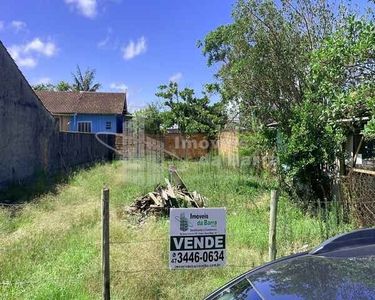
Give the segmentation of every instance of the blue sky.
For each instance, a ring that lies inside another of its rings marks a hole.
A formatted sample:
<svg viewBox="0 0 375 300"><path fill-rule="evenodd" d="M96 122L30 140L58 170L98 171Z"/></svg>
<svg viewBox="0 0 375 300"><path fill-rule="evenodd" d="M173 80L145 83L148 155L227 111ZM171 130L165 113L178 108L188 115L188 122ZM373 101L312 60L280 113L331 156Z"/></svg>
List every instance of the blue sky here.
<svg viewBox="0 0 375 300"><path fill-rule="evenodd" d="M158 85L168 83L170 79L177 81L184 87L191 87L200 92L204 83L213 82L212 74L216 71L215 67L210 69L206 65L206 60L196 45L197 41L204 38L207 33L220 25L231 22L231 11L234 0L91 0L0 0L0 39L8 49L30 83L35 84L43 82L56 83L61 80L72 82L71 71L75 71L77 63L84 70L88 67L97 69L97 81L103 85L101 91L122 91L126 87L128 91L128 99L130 106L134 109L156 100L155 94ZM355 1L361 7L367 6L368 0Z"/></svg>
<svg viewBox="0 0 375 300"><path fill-rule="evenodd" d="M0 0L0 39L8 49L31 85L44 82L56 83L60 80L71 81L71 71L75 71L77 63L84 69L88 67L97 69L97 81L102 84L101 91L121 91L126 85L128 89L130 105L135 107L156 100L155 94L158 85L167 83L171 79L178 81L182 85L201 90L204 83L212 82L212 75L215 70L207 68L205 58L196 46L197 40L204 38L207 33L222 24L232 22L230 17L233 0L193 0L189 1L167 0L42 0Z"/></svg>

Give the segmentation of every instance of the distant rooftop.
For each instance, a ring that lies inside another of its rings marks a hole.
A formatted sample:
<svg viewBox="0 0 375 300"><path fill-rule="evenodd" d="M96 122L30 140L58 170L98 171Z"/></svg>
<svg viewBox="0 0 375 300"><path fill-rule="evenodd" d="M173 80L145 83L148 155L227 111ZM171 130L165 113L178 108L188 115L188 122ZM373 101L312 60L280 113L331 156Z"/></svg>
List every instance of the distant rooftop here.
<svg viewBox="0 0 375 300"><path fill-rule="evenodd" d="M67 92L51 91L35 91L36 95L40 98L46 108L53 114L76 114L74 113L83 114L123 114L127 113L126 93L115 93L93 92L75 92L71 91Z"/></svg>

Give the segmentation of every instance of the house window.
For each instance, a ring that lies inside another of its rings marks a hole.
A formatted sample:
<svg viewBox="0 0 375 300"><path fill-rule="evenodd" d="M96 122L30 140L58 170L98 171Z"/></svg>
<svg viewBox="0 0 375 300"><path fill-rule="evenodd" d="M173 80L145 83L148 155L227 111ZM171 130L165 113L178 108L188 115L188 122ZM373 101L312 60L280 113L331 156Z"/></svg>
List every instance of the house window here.
<svg viewBox="0 0 375 300"><path fill-rule="evenodd" d="M108 121L106 123L106 129L112 129L112 122Z"/></svg>
<svg viewBox="0 0 375 300"><path fill-rule="evenodd" d="M78 131L81 132L89 133L92 132L92 128L91 128L92 123L90 122L78 122Z"/></svg>

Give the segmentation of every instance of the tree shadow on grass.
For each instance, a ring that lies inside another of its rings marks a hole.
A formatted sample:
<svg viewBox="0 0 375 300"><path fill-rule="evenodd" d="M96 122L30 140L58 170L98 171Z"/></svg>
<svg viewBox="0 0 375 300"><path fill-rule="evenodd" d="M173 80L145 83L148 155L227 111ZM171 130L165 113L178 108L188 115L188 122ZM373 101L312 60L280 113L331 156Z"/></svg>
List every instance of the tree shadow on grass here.
<svg viewBox="0 0 375 300"><path fill-rule="evenodd" d="M27 181L18 183L14 183L5 187L4 189L0 190L0 205L15 205L28 203L41 196L50 193L56 195L58 192L58 187L59 185L68 183L71 173L63 174L59 174L51 176L46 175L41 172L35 176L32 180Z"/></svg>
<svg viewBox="0 0 375 300"><path fill-rule="evenodd" d="M5 187L0 190L0 207L9 205L9 206L29 203L42 196L48 194L57 195L59 190L59 186L69 183L70 179L71 179L73 174L80 170L85 170L89 169L95 165L93 164L89 165L85 165L71 169L65 172L58 173L53 175L49 175L42 171L38 173L30 180L23 182L14 183Z"/></svg>

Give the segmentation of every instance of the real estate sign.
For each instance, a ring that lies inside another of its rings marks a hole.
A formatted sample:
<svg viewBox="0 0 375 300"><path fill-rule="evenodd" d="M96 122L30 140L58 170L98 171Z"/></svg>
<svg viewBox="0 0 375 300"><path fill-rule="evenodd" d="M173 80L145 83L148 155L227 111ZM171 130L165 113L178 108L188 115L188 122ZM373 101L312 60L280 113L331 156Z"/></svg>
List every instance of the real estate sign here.
<svg viewBox="0 0 375 300"><path fill-rule="evenodd" d="M172 208L170 211L170 269L200 268L203 267L218 267L226 265L226 208L195 208L191 209L179 208Z"/></svg>

